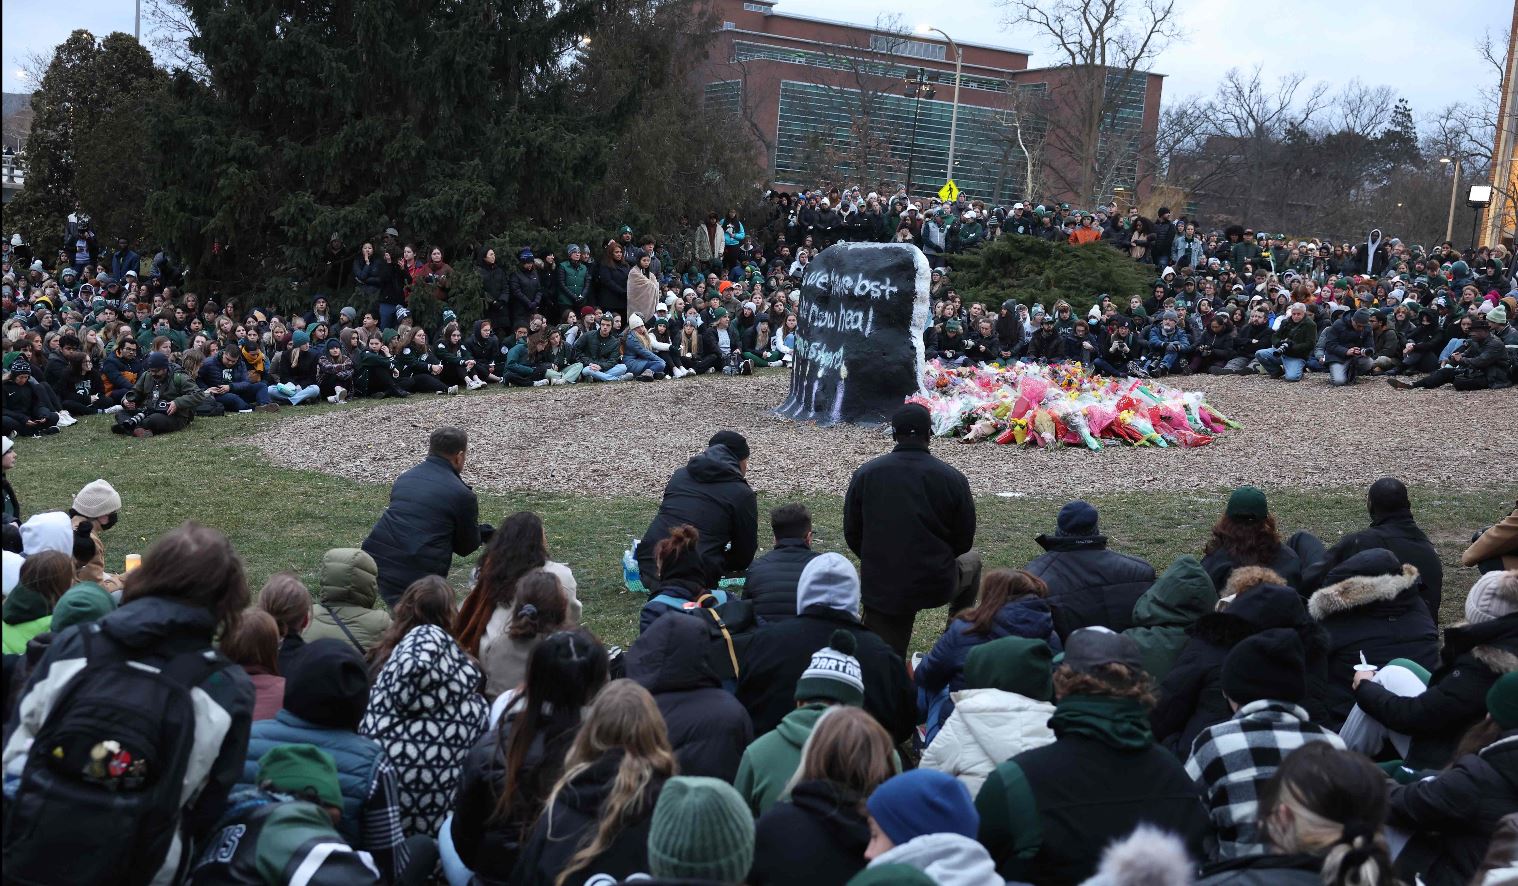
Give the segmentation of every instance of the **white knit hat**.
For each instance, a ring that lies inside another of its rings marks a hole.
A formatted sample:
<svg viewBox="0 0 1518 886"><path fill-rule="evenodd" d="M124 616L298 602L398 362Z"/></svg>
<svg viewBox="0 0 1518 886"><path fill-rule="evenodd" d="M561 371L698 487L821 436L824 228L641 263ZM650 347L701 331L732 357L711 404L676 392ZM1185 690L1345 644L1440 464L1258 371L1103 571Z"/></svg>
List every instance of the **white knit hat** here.
<svg viewBox="0 0 1518 886"><path fill-rule="evenodd" d="M72 508L75 513L88 518L100 518L121 510L122 502L118 492L106 480L98 479L82 488L73 500Z"/></svg>
<svg viewBox="0 0 1518 886"><path fill-rule="evenodd" d="M634 329L644 327L645 323L643 319L640 315L634 313L629 316L627 323L627 327L630 329Z"/></svg>
<svg viewBox="0 0 1518 886"><path fill-rule="evenodd" d="M1466 621L1472 625L1491 621L1518 611L1518 571L1493 571L1485 574L1474 584L1468 594L1465 606Z"/></svg>

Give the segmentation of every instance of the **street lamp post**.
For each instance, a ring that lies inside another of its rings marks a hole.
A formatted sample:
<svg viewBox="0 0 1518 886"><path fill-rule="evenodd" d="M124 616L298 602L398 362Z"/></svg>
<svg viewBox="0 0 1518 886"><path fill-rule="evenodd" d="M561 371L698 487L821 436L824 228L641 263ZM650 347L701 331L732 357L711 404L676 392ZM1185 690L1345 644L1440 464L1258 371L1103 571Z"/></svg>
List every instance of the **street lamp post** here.
<svg viewBox="0 0 1518 886"><path fill-rule="evenodd" d="M1438 159L1441 164L1448 164L1453 163L1453 175L1447 219L1446 241L1452 241L1453 221L1455 211L1456 199L1459 184L1460 166L1460 159L1457 155L1453 160L1449 157L1442 157Z"/></svg>
<svg viewBox="0 0 1518 886"><path fill-rule="evenodd" d="M907 198L910 202L911 196L917 132L920 107L920 103L923 97L933 98L935 91L926 84L925 69L919 68L915 77L905 80L904 97L914 98L914 107L911 140L909 145L908 166L906 181Z"/></svg>
<svg viewBox="0 0 1518 886"><path fill-rule="evenodd" d="M946 181L954 179L954 157L956 144L957 126L957 118L962 69L963 51L951 37L943 30L936 28L924 26L923 31L940 34L947 42L950 50L955 53L955 71L954 88L951 115L951 127L949 140L947 166L945 177Z"/></svg>

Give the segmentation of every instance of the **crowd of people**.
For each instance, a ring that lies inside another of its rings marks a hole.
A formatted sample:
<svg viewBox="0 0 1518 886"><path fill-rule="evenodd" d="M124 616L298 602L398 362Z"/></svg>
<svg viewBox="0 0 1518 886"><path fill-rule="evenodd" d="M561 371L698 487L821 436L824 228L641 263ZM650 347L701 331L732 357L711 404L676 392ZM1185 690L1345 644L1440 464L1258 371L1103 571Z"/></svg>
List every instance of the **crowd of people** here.
<svg viewBox="0 0 1518 886"><path fill-rule="evenodd" d="M1260 489L1237 488L1206 537L1162 568L1112 548L1101 513L1084 501L1066 503L1031 563L985 563L976 549L975 505L965 478L933 455L927 410L907 404L892 419L895 447L856 469L846 491L841 538L855 558L816 549L812 514L800 503L774 508L762 540L746 439L724 430L671 477L634 555L647 598L625 651L586 630L573 565L555 560L538 514L521 511L487 524L461 475L470 451L466 432L439 427L362 544L326 551L310 588L294 573L272 575L253 598L234 545L216 529L189 522L166 533L120 575L105 571L110 530L133 504L104 479L87 484L63 510L30 513L7 487L4 529L4 865L9 882L596 884L629 883L1005 884L1492 884L1518 876L1518 509L1477 534L1460 561L1482 573L1470 589L1447 589L1440 554L1418 525L1404 484L1385 477L1367 490L1368 526L1326 544L1304 529L1285 535ZM921 613L948 609L923 651L911 650ZM476 558L463 601L447 578L455 556ZM1458 591L1465 618L1440 630L1440 605ZM4 471L26 470L6 437Z"/></svg>
<svg viewBox="0 0 1518 886"><path fill-rule="evenodd" d="M841 240L913 243L932 263L932 324L924 331L926 355L952 364L1075 361L1108 375L1264 373L1295 382L1307 371L1326 372L1336 386L1380 374L1399 387L1509 387L1518 369L1518 282L1506 247L1458 252L1449 242L1428 250L1393 238L1355 246L1231 227L1207 234L1162 207L1153 220L1110 204L1088 213L1062 204L998 207L974 200L916 202L853 189L769 194L745 217L736 209L681 225L664 239L623 226L601 243L524 246L511 262L487 247L471 258L483 289L484 316L461 318L449 298L457 274L440 247L406 244L392 226L354 251L334 234L322 266L311 274L316 292L308 309L281 312L220 291L204 297L165 249L146 262L125 237L103 250L87 214L72 214L57 253L35 252L19 232L4 246L4 433L43 437L94 413L113 413L115 431L140 437L180 430L196 417L324 401L459 393L492 384L527 386L680 378L707 373L743 374L794 360L801 280L812 255ZM1065 302L987 305L962 299L945 258L1010 235L1123 248L1156 274L1149 292L1095 294L1083 313ZM441 322L430 328L412 323L420 301L440 303Z"/></svg>

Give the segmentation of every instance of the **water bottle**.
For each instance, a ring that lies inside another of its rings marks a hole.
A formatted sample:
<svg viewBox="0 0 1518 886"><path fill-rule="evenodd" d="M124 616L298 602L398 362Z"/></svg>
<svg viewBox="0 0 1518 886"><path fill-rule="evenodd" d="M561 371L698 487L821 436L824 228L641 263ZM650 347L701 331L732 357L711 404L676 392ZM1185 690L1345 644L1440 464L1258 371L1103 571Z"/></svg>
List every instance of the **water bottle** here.
<svg viewBox="0 0 1518 886"><path fill-rule="evenodd" d="M635 554L639 539L629 537L629 545L624 551L622 562L624 584L629 591L641 593L647 593L641 582L640 570Z"/></svg>

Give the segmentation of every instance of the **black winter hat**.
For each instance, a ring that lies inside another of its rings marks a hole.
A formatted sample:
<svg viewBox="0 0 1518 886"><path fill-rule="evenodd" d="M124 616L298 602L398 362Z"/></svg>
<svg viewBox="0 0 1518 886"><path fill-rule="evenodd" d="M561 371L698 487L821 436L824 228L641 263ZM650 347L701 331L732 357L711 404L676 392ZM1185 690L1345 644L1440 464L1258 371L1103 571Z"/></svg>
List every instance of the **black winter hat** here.
<svg viewBox="0 0 1518 886"><path fill-rule="evenodd" d="M356 730L367 708L370 686L365 660L353 645L343 640L329 638L316 640L305 645L286 679L284 708L300 718L324 727L337 729Z"/></svg>
<svg viewBox="0 0 1518 886"><path fill-rule="evenodd" d="M750 447L745 437L737 432L728 430L716 432L708 442L708 446L723 445L740 461L750 457Z"/></svg>
<svg viewBox="0 0 1518 886"><path fill-rule="evenodd" d="M931 436L931 417L927 408L917 403L908 403L899 408L892 417L891 422L894 436L898 439L909 438L926 439Z"/></svg>
<svg viewBox="0 0 1518 886"><path fill-rule="evenodd" d="M1288 628L1272 628L1242 640L1228 654L1221 669L1221 687L1228 698L1241 707L1261 698L1297 703L1307 694L1304 646L1296 632Z"/></svg>

